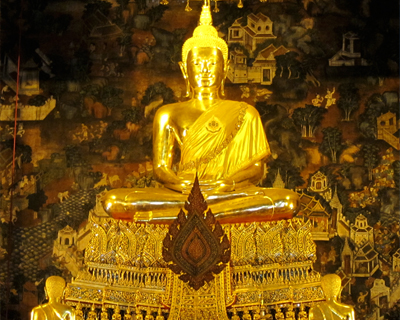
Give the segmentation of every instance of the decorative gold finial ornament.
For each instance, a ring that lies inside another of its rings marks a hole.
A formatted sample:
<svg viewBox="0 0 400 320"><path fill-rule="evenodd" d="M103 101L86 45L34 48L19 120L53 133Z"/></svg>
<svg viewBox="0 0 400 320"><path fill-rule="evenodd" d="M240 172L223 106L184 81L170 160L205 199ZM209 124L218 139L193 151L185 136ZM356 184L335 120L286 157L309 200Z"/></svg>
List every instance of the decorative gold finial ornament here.
<svg viewBox="0 0 400 320"><path fill-rule="evenodd" d="M212 24L212 18L209 4L207 2L202 6L202 11L200 16L199 25L195 29L192 37L186 40L182 48L182 66L186 71L187 58L189 51L196 47L197 48L218 48L222 53L224 60L225 68L228 60L228 47L226 43L223 39L218 36L218 32Z"/></svg>

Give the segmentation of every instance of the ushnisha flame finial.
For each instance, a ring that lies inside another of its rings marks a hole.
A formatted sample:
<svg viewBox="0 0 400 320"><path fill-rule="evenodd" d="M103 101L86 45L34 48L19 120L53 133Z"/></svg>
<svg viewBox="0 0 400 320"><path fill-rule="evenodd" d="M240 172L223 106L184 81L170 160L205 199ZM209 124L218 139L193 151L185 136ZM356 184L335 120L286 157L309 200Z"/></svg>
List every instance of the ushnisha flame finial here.
<svg viewBox="0 0 400 320"><path fill-rule="evenodd" d="M184 44L182 48L182 61L185 68L186 66L187 56L190 50L196 47L199 48L199 47L216 48L222 52L225 64L226 65L228 58L228 47L226 43L223 39L218 36L218 32L212 24L212 17L210 7L209 0L205 0L200 17L198 26L195 29L192 37L187 40Z"/></svg>
<svg viewBox="0 0 400 320"><path fill-rule="evenodd" d="M210 9L210 5L209 5L207 0L206 0L203 6L198 25L200 26L205 25L207 25L212 26L212 17Z"/></svg>

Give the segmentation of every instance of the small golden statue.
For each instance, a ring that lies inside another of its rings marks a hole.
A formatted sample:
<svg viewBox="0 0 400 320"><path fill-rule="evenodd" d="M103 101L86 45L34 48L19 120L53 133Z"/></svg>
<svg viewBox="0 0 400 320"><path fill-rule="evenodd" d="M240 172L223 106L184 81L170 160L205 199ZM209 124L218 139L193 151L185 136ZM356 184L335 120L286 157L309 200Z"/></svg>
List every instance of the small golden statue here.
<svg viewBox="0 0 400 320"><path fill-rule="evenodd" d="M296 320L295 317L295 312L293 310L293 306L291 303L288 307L288 308L285 315L286 320Z"/></svg>
<svg viewBox="0 0 400 320"><path fill-rule="evenodd" d="M321 282L322 288L324 292L326 300L325 302L322 302L311 308L309 312L309 320L340 320L344 319L349 320L355 320L354 307L338 302L337 299L341 289L341 279L338 275L334 274L329 274L322 277Z"/></svg>
<svg viewBox="0 0 400 320"><path fill-rule="evenodd" d="M96 313L94 304L92 304L91 309L88 314L87 320L97 320L97 315Z"/></svg>
<svg viewBox="0 0 400 320"><path fill-rule="evenodd" d="M76 320L84 320L84 315L82 310L82 306L80 302L80 300L77 305L75 310Z"/></svg>
<svg viewBox="0 0 400 320"><path fill-rule="evenodd" d="M285 316L283 312L282 312L280 307L277 307L276 310L275 319L277 320L281 320L285 319Z"/></svg>
<svg viewBox="0 0 400 320"><path fill-rule="evenodd" d="M47 320L66 319L75 320L75 312L73 308L63 304L60 302L63 294L66 283L64 279L58 276L50 276L46 281L45 288L45 292L49 302L45 304L38 306L32 309L31 316L31 320Z"/></svg>
<svg viewBox="0 0 400 320"><path fill-rule="evenodd" d="M112 316L112 320L120 320L122 319L122 315L120 313L120 308L118 304L117 304L114 310L114 312Z"/></svg>
<svg viewBox="0 0 400 320"><path fill-rule="evenodd" d="M128 305L128 307L124 316L124 320L132 320L132 317L131 312L132 312L130 308L130 305Z"/></svg>
<svg viewBox="0 0 400 320"><path fill-rule="evenodd" d="M149 307L147 307L146 312L145 320L154 320L154 316L152 315L151 308Z"/></svg>
<svg viewBox="0 0 400 320"><path fill-rule="evenodd" d="M269 146L259 114L255 108L243 102L219 99L220 94L224 96L224 84L228 69L228 47L225 41L218 36L218 31L213 27L209 0L203 6L198 27L194 31L193 36L184 43L182 50L182 61L180 65L186 83L188 95L192 94L192 98L188 101L165 105L158 110L155 116L153 126L153 171L156 182L165 188L155 188L117 189L108 191L103 199L103 205L106 212L115 218L142 222L171 223L183 206L197 174L202 192L208 204L218 221L226 223L275 220L292 217L298 206L298 194L286 189L255 187L264 176L264 160L271 154ZM173 171L175 155L180 154L179 164L177 172Z"/></svg>
<svg viewBox="0 0 400 320"><path fill-rule="evenodd" d="M308 315L306 311L305 310L304 304L301 304L300 306L300 310L298 314L298 320L304 320L308 319Z"/></svg>
<svg viewBox="0 0 400 320"><path fill-rule="evenodd" d="M257 306L255 311L253 315L253 320L261 320L261 310L260 306Z"/></svg>
<svg viewBox="0 0 400 320"><path fill-rule="evenodd" d="M243 316L243 320L252 320L251 314L249 312L248 308L245 307L244 310Z"/></svg>
<svg viewBox="0 0 400 320"><path fill-rule="evenodd" d="M233 308L233 314L231 320L240 320L240 317L238 316L236 308Z"/></svg>
<svg viewBox="0 0 400 320"><path fill-rule="evenodd" d="M135 312L136 318L136 320L143 320L143 316L140 309L137 307L136 308Z"/></svg>
<svg viewBox="0 0 400 320"><path fill-rule="evenodd" d="M108 320L108 313L106 308L104 304L102 306L100 320Z"/></svg>
<svg viewBox="0 0 400 320"><path fill-rule="evenodd" d="M164 320L164 316L162 315L161 308L159 308L157 313L156 320Z"/></svg>
<svg viewBox="0 0 400 320"><path fill-rule="evenodd" d="M273 320L273 316L270 312L270 310L267 306L267 308L265 308L265 312L261 319L264 320Z"/></svg>

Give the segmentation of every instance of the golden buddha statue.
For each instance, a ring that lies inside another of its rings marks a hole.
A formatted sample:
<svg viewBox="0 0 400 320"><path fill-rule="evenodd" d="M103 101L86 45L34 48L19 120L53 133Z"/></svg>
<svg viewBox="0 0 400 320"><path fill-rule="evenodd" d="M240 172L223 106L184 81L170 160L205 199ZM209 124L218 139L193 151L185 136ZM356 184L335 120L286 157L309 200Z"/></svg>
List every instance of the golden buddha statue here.
<svg viewBox="0 0 400 320"><path fill-rule="evenodd" d="M318 304L310 309L309 314L309 319L312 320L355 320L354 307L338 302L337 299L341 289L341 279L338 275L334 274L329 274L322 277L321 281L321 285L325 295L326 301Z"/></svg>
<svg viewBox="0 0 400 320"><path fill-rule="evenodd" d="M31 320L47 320L66 319L75 320L75 312L73 308L63 304L60 302L63 294L66 283L64 279L58 276L50 276L46 281L45 288L45 292L49 302L45 304L38 306L32 309L31 316Z"/></svg>
<svg viewBox="0 0 400 320"><path fill-rule="evenodd" d="M183 206L192 187L196 174L199 178L201 190L209 207L220 222L263 221L284 218L291 218L297 207L299 195L289 190L283 189L255 187L264 175L263 161L271 154L259 114L255 108L243 102L219 99L219 93L223 94L223 89L228 67L228 48L226 42L218 36L217 30L213 27L209 2L203 6L198 28L194 30L193 37L188 39L183 46L180 67L187 85L187 91L193 95L189 101L162 106L155 115L153 127L153 173L156 181L165 188L114 189L108 192L103 199L104 210L115 218L146 222L167 223L176 217L179 211ZM174 172L174 160L179 148L180 160L178 170Z"/></svg>

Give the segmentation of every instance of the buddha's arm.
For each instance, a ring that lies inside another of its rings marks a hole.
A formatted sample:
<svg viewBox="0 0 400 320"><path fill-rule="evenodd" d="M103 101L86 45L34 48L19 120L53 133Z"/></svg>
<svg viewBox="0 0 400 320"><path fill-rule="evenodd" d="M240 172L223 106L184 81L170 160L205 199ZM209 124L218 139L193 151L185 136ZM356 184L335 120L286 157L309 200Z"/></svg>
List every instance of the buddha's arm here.
<svg viewBox="0 0 400 320"><path fill-rule="evenodd" d="M237 190L250 184L256 185L262 178L264 174L264 170L262 162L256 162L248 167L237 172L230 176L218 181L212 182L207 183L207 182L200 183L203 185L210 185L210 189L214 189L220 192L227 192Z"/></svg>
<svg viewBox="0 0 400 320"><path fill-rule="evenodd" d="M167 187L174 190L181 191L182 189L182 183L181 181L172 170L172 163L174 156L174 145L176 138L174 128L171 124L170 115L166 112L158 111L154 119L153 132L153 167L155 179L162 184Z"/></svg>
<svg viewBox="0 0 400 320"><path fill-rule="evenodd" d="M264 174L264 168L262 164L263 163L259 161L246 168L235 173L230 177L228 177L234 181L236 185L245 183L246 184L250 183L253 184L257 184L262 178Z"/></svg>

